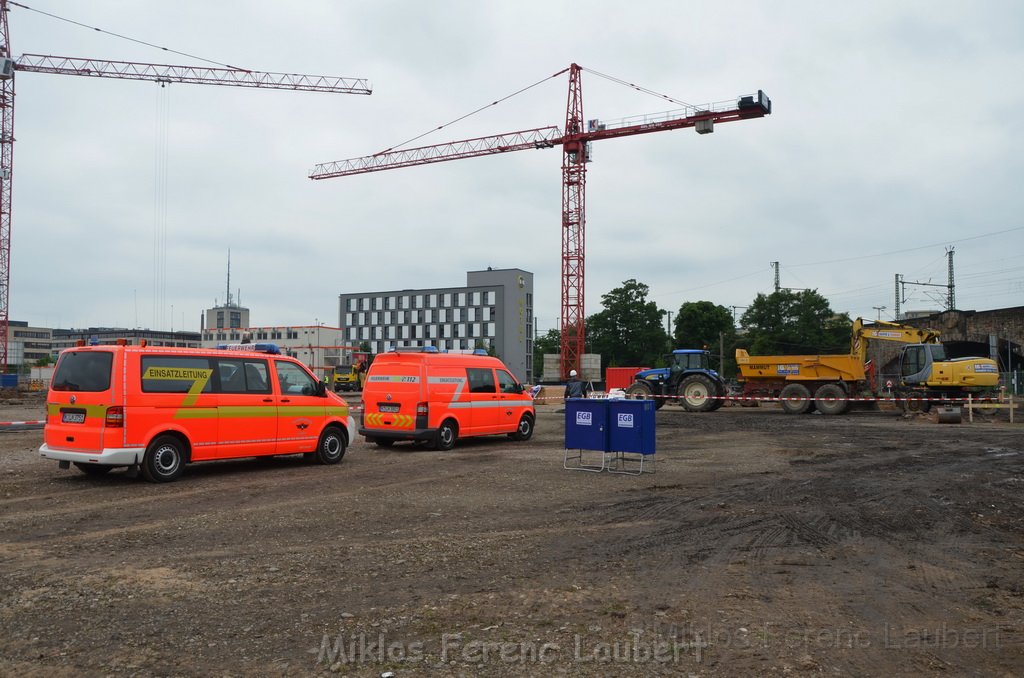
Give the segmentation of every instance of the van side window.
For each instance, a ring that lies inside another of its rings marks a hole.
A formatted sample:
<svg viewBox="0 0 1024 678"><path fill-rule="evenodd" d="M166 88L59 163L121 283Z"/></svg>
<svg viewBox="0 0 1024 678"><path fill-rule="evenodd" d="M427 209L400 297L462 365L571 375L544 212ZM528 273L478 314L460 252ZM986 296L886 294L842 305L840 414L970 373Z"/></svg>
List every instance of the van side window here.
<svg viewBox="0 0 1024 678"><path fill-rule="evenodd" d="M467 375L471 393L492 393L496 392L493 371L489 368L467 368Z"/></svg>
<svg viewBox="0 0 1024 678"><path fill-rule="evenodd" d="M317 384L311 376L301 368L293 363L284 361L275 361L275 367L282 395L315 395Z"/></svg>
<svg viewBox="0 0 1024 678"><path fill-rule="evenodd" d="M108 352L76 351L69 351L61 354L55 374L52 381L52 389L56 391L100 392L110 389L113 353Z"/></svg>
<svg viewBox="0 0 1024 678"><path fill-rule="evenodd" d="M220 391L226 393L269 393L270 391L266 361L233 359L227 360L218 360L218 372L220 380Z"/></svg>
<svg viewBox="0 0 1024 678"><path fill-rule="evenodd" d="M499 387L500 392L508 394L516 394L520 392L517 382L507 371L498 369L497 372Z"/></svg>
<svg viewBox="0 0 1024 678"><path fill-rule="evenodd" d="M209 393L213 391L212 371L209 359L196 357L155 355L141 357L141 383L143 392L158 393L188 393L198 381L202 383L201 393Z"/></svg>

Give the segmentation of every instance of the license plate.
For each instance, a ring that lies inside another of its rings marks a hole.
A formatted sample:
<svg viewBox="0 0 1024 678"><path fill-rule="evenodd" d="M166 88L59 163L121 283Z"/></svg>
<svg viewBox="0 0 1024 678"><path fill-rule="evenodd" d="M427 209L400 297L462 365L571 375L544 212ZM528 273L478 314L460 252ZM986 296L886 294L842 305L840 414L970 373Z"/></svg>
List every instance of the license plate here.
<svg viewBox="0 0 1024 678"><path fill-rule="evenodd" d="M86 418L86 414L83 412L62 412L61 419L62 423L66 423L81 424L85 422Z"/></svg>
<svg viewBox="0 0 1024 678"><path fill-rule="evenodd" d="M398 413L400 410L400 406L396 404L383 404L379 406L379 411L382 413Z"/></svg>

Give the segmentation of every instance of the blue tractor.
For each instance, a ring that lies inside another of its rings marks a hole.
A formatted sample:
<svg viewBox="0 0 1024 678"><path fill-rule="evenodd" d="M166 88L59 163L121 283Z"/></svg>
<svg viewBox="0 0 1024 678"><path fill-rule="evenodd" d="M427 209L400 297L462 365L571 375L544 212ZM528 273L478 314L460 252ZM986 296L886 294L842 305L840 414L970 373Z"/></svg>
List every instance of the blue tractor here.
<svg viewBox="0 0 1024 678"><path fill-rule="evenodd" d="M627 397L637 399L655 399L656 408L660 409L668 398L677 398L686 410L692 412L710 412L722 407L727 390L726 384L718 373L710 367L710 355L708 351L693 349L677 349L667 356L669 367L644 370L636 373L634 382L626 391Z"/></svg>

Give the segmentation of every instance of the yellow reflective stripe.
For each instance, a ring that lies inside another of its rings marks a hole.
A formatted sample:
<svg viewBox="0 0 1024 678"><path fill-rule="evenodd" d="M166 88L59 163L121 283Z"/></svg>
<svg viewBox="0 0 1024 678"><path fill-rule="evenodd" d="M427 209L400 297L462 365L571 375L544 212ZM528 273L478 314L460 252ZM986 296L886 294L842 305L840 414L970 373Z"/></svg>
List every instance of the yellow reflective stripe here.
<svg viewBox="0 0 1024 678"><path fill-rule="evenodd" d="M192 379L193 382L182 403L182 407L188 407L194 404L205 387L213 373L213 369L161 367L151 366L142 375L142 380L174 380L179 381Z"/></svg>
<svg viewBox="0 0 1024 678"><path fill-rule="evenodd" d="M218 408L214 407L203 407L201 408L182 408L175 411L174 419L197 419L218 418Z"/></svg>
<svg viewBox="0 0 1024 678"><path fill-rule="evenodd" d="M62 409L79 410L85 410L87 417L105 417L107 409L113 405L87 405L47 403L47 415L59 415Z"/></svg>
<svg viewBox="0 0 1024 678"><path fill-rule="evenodd" d="M378 426L389 425L393 428L414 428L415 420L414 415L371 413L364 414L364 422L368 425ZM385 420L385 418L390 419L390 425Z"/></svg>

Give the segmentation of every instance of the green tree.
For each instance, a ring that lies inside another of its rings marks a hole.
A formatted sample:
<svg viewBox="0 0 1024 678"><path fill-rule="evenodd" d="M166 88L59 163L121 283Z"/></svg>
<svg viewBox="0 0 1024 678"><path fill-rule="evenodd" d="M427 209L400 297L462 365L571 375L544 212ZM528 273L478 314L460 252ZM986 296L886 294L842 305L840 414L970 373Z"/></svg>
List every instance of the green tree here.
<svg viewBox="0 0 1024 678"><path fill-rule="evenodd" d="M543 375L543 358L544 354L559 354L561 337L559 329L551 329L545 334L537 337L533 346L533 373L535 382L539 382Z"/></svg>
<svg viewBox="0 0 1024 678"><path fill-rule="evenodd" d="M655 302L646 300L650 287L633 279L628 279L620 286L601 296L604 310L587 318L585 324L590 352L601 354L603 366L625 366L656 365L662 362L668 337L662 325L662 311Z"/></svg>
<svg viewBox="0 0 1024 678"><path fill-rule="evenodd" d="M770 294L758 294L741 318L741 325L746 329L746 335L740 343L745 344L752 355L785 355L845 352L849 347L851 321L847 313L837 314L831 309L827 300L815 290L792 291L781 290Z"/></svg>
<svg viewBox="0 0 1024 678"><path fill-rule="evenodd" d="M736 335L732 312L726 307L715 304L709 301L683 302L677 313L674 322L674 348L705 348L712 353L712 365L716 370L724 363L723 371L727 374L735 374L735 360L734 355ZM724 355L719 355L724 349Z"/></svg>

